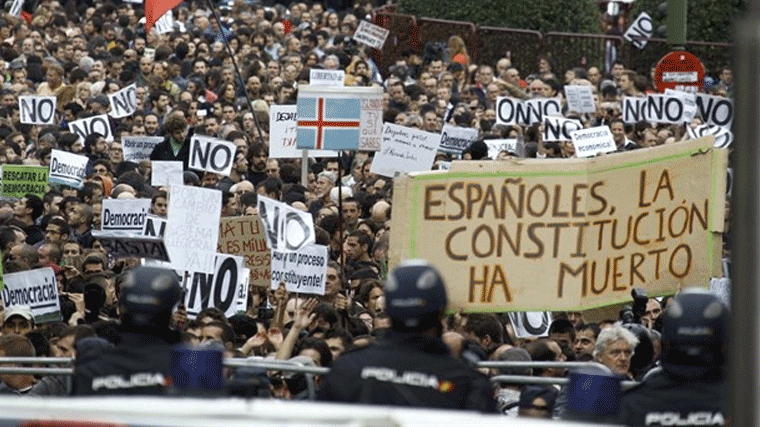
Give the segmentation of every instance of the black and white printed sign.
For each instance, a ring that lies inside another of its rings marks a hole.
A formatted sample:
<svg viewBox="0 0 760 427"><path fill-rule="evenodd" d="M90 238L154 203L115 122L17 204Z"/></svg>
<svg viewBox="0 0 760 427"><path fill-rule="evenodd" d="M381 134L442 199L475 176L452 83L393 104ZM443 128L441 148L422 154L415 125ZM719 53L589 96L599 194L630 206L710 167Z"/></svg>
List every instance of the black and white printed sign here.
<svg viewBox="0 0 760 427"><path fill-rule="evenodd" d="M444 152L456 154L459 154L478 139L478 130L473 128L465 127L460 127L448 124L445 124L442 129L438 150Z"/></svg>
<svg viewBox="0 0 760 427"><path fill-rule="evenodd" d="M537 98L523 101L519 99L507 97L497 97L496 119L496 123L508 125L518 124L523 125L531 125L535 123L542 123L545 116L554 116L561 115L562 108L560 98Z"/></svg>
<svg viewBox="0 0 760 427"><path fill-rule="evenodd" d="M272 251L271 273L271 289L276 290L281 282L285 283L287 292L325 295L325 278L329 256L327 246L319 245L308 245L295 252L288 252Z"/></svg>
<svg viewBox="0 0 760 427"><path fill-rule="evenodd" d="M76 134L83 140L89 135L93 133L99 133L109 142L113 141L113 136L108 115L103 114L70 122L68 125L71 132Z"/></svg>
<svg viewBox="0 0 760 427"><path fill-rule="evenodd" d="M642 12L627 30L624 35L624 38L633 44L637 49L644 49L648 41L652 37L653 31L653 25L651 17L646 12Z"/></svg>
<svg viewBox="0 0 760 427"><path fill-rule="evenodd" d="M513 327L515 334L518 338L527 338L544 337L548 336L549 328L552 321L552 316L550 312L512 312L508 313L510 321Z"/></svg>
<svg viewBox="0 0 760 427"><path fill-rule="evenodd" d="M110 115L115 118L123 118L131 115L136 111L137 107L136 85L134 83L108 96L111 108Z"/></svg>
<svg viewBox="0 0 760 427"><path fill-rule="evenodd" d="M709 95L700 93L696 95L697 110L704 123L719 126L730 130L733 118L733 101L727 98Z"/></svg>
<svg viewBox="0 0 760 427"><path fill-rule="evenodd" d="M29 96L19 96L19 102L20 120L21 124L51 125L55 124L55 118L57 99L55 96L41 96L31 95Z"/></svg>
<svg viewBox="0 0 760 427"><path fill-rule="evenodd" d="M131 235L118 232L93 230L92 234L95 239L99 240L110 256L116 259L125 258L145 258L168 262L170 260L168 252L162 238L146 237L138 235Z"/></svg>
<svg viewBox="0 0 760 427"><path fill-rule="evenodd" d="M262 196L258 196L258 213L265 230L269 247L272 251L290 252L297 251L306 246L315 243L315 235L313 219L312 215L294 208L287 204Z"/></svg>
<svg viewBox="0 0 760 427"><path fill-rule="evenodd" d="M201 170L227 176L230 174L235 157L236 147L234 143L220 139L199 135L194 135L191 139L189 167L192 169Z"/></svg>
<svg viewBox="0 0 760 427"><path fill-rule="evenodd" d="M49 181L52 182L66 185L77 188L81 188L86 174L86 167L89 161L88 157L64 151L53 149L51 153L51 160L49 172Z"/></svg>
<svg viewBox="0 0 760 427"><path fill-rule="evenodd" d="M336 70L318 69L312 68L310 71L309 85L340 87L344 86L345 71L341 70Z"/></svg>
<svg viewBox="0 0 760 427"><path fill-rule="evenodd" d="M1 292L3 305L5 310L17 306L27 306L31 311L36 324L61 320L61 313L55 272L51 267L42 268L15 273L8 273L4 275L5 285Z"/></svg>
<svg viewBox="0 0 760 427"><path fill-rule="evenodd" d="M128 136L124 135L121 139L124 160L138 163L143 160L149 160L151 154L156 145L163 141L163 137L157 136Z"/></svg>
<svg viewBox="0 0 760 427"><path fill-rule="evenodd" d="M646 121L645 111L647 102L647 99L643 97L623 97L621 105L622 111L622 118L625 124L633 124L642 121Z"/></svg>
<svg viewBox="0 0 760 427"><path fill-rule="evenodd" d="M544 118L544 127L543 140L547 142L556 141L568 141L572 140L571 133L584 128L580 121L572 119L568 119L560 116L548 116Z"/></svg>
<svg viewBox="0 0 760 427"><path fill-rule="evenodd" d="M146 218L150 211L151 203L151 199L143 198L145 199L104 199L102 203L101 230L108 231L119 232L138 235L142 233L145 226Z"/></svg>
<svg viewBox="0 0 760 427"><path fill-rule="evenodd" d="M359 24L359 25L352 38L358 42L359 42L367 45L375 49L381 50L389 33L389 30L371 23L363 19Z"/></svg>
<svg viewBox="0 0 760 427"><path fill-rule="evenodd" d="M714 135L715 139L714 148L727 148L733 143L733 135L731 131L719 126L707 124L703 124L694 128L690 127L687 127L687 132L690 139L697 139L709 135Z"/></svg>
<svg viewBox="0 0 760 427"><path fill-rule="evenodd" d="M240 307L241 299L239 295L247 293L247 275L245 271L245 263L242 257L225 254L216 254L215 267L213 273L195 272L187 272L184 276L184 286L186 290L184 303L189 317L194 319L201 310L210 307L215 307L224 312L226 317L230 317L245 309L245 303Z"/></svg>

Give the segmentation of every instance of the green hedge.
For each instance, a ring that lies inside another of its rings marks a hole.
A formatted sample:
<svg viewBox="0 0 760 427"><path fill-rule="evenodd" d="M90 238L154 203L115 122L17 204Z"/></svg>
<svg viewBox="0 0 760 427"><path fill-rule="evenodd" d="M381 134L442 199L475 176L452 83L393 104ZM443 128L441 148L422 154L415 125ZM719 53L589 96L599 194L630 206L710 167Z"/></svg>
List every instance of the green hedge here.
<svg viewBox="0 0 760 427"><path fill-rule="evenodd" d="M598 17L598 9L594 1L588 0L529 0L525 1L507 0L445 0L441 1L421 0L398 0L398 9L400 13L423 17L471 22L477 25L533 30L547 32L600 33Z"/></svg>

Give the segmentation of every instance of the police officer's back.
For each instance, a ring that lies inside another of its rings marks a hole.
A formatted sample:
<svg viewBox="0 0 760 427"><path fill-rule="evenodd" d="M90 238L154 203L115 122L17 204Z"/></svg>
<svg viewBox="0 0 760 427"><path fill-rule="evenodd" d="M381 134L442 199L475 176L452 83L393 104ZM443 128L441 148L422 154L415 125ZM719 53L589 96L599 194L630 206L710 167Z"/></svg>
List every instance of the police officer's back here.
<svg viewBox="0 0 760 427"><path fill-rule="evenodd" d="M114 348L105 351L96 357L83 361L78 360L75 370L73 395L128 394L163 394L167 387L170 367L170 348L179 341L179 334L169 329L172 310L180 296L180 287L175 274L169 270L147 267L139 267L126 273L121 289L122 324L120 326L120 343Z"/></svg>
<svg viewBox="0 0 760 427"><path fill-rule="evenodd" d="M441 319L447 304L446 292L442 278L432 266L424 261L415 260L403 263L390 274L385 288L387 311L392 321L392 329L377 344L345 353L335 361L321 388L319 396L320 400L433 408L464 409L494 412L496 407L492 389L486 376L474 370L453 358L448 348L440 338L442 330Z"/></svg>
<svg viewBox="0 0 760 427"><path fill-rule="evenodd" d="M623 395L620 422L630 426L699 425L707 426L724 425L725 411L721 390L723 381L724 349L724 340L728 333L727 321L728 313L726 306L715 296L702 289L690 288L677 295L663 314L662 347L661 367L649 373L641 384Z"/></svg>

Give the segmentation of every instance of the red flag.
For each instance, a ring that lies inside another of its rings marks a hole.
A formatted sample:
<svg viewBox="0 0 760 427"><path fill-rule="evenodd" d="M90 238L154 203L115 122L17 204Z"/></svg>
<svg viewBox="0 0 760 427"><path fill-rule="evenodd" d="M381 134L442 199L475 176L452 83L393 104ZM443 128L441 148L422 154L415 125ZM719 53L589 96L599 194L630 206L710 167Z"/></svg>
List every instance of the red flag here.
<svg viewBox="0 0 760 427"><path fill-rule="evenodd" d="M155 22L168 11L172 9L182 2L182 0L145 0L145 20L146 34L150 33L150 31Z"/></svg>

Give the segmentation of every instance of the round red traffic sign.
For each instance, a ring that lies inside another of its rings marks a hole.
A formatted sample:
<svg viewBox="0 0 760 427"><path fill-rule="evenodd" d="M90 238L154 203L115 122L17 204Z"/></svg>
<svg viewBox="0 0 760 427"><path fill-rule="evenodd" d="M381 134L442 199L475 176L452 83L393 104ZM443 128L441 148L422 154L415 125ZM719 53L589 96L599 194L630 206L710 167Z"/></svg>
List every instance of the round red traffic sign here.
<svg viewBox="0 0 760 427"><path fill-rule="evenodd" d="M673 89L688 90L687 87L694 87L691 89L702 89L705 72L704 64L694 55L688 52L676 51L666 55L658 62L655 72L655 83L659 92L663 92L668 88Z"/></svg>

